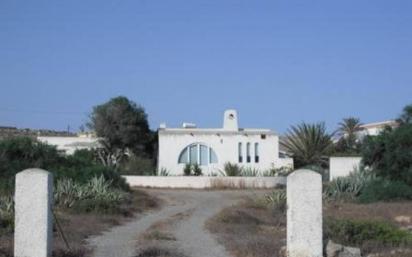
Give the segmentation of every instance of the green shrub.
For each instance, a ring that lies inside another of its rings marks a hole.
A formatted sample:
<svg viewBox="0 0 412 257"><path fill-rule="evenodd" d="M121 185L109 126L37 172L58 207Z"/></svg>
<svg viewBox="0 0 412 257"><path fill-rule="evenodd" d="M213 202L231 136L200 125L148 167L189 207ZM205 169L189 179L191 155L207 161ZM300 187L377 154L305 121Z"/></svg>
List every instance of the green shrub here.
<svg viewBox="0 0 412 257"><path fill-rule="evenodd" d="M55 180L57 181L61 179L71 179L76 182L82 184L86 183L95 177L99 177L103 176L106 181L111 181L111 186L117 188L127 191L131 190L123 177L117 172L110 168L99 165L89 165L91 166L77 167L61 167L56 171L54 171Z"/></svg>
<svg viewBox="0 0 412 257"><path fill-rule="evenodd" d="M132 155L125 159L120 166L119 170L121 174L126 175L155 175L156 171L155 164L153 160L151 159Z"/></svg>
<svg viewBox="0 0 412 257"><path fill-rule="evenodd" d="M97 163L95 150L78 150L72 155L65 156L59 153L55 147L40 142L34 139L26 137L19 137L0 141L0 193L4 194L12 193L14 188L14 178L16 173L28 168L41 168L52 172L56 181L65 178L70 178L79 183L85 183L94 177L103 175L106 180L112 180L112 186L125 190L129 189L127 184L120 174L112 169L103 166Z"/></svg>
<svg viewBox="0 0 412 257"><path fill-rule="evenodd" d="M158 174L156 175L161 176L168 176L170 175L170 171L166 168L161 168Z"/></svg>
<svg viewBox="0 0 412 257"><path fill-rule="evenodd" d="M388 223L380 221L361 220L339 219L329 218L324 219L324 237L342 244L361 247L365 243L372 243L389 245L394 246L398 246L412 243L412 234L406 231L400 229Z"/></svg>
<svg viewBox="0 0 412 257"><path fill-rule="evenodd" d="M384 178L397 181L403 181L412 186L412 124L402 124L399 128L391 129L387 129L377 136L367 137L364 142L363 153L363 161L366 165L371 166L378 176Z"/></svg>
<svg viewBox="0 0 412 257"><path fill-rule="evenodd" d="M186 176L190 176L192 172L192 165L188 163L186 164L185 165L183 171L184 175Z"/></svg>
<svg viewBox="0 0 412 257"><path fill-rule="evenodd" d="M76 201L73 205L70 210L73 212L78 213L89 213L110 214L116 214L122 211L119 207L119 202L109 200L105 199L101 199L97 198L99 199L85 199L78 201Z"/></svg>
<svg viewBox="0 0 412 257"><path fill-rule="evenodd" d="M34 139L27 137L17 137L0 141L0 193L9 193L14 191L14 177L16 173L28 168L38 168L49 169L60 165L64 162L64 158L59 153L55 147L40 142Z"/></svg>
<svg viewBox="0 0 412 257"><path fill-rule="evenodd" d="M308 169L314 171L318 173L322 176L322 181L329 181L330 179L329 170L322 167L318 165L307 165L301 168L304 169Z"/></svg>
<svg viewBox="0 0 412 257"><path fill-rule="evenodd" d="M224 170L219 173L224 176L241 176L242 174L243 168L241 167L237 164L233 164L229 162L228 162L224 164Z"/></svg>
<svg viewBox="0 0 412 257"><path fill-rule="evenodd" d="M368 182L363 189L359 197L359 201L362 203L369 203L378 201L401 200L412 200L412 187L402 181L393 181L385 179L376 179Z"/></svg>
<svg viewBox="0 0 412 257"><path fill-rule="evenodd" d="M192 175L196 176L200 176L202 175L202 171L201 167L197 164L189 164L189 163L185 165L183 170L184 176L192 176Z"/></svg>
<svg viewBox="0 0 412 257"><path fill-rule="evenodd" d="M192 165L192 171L194 176L200 176L202 175L202 171L201 167L197 164L193 164L195 165Z"/></svg>
<svg viewBox="0 0 412 257"><path fill-rule="evenodd" d="M287 176L294 171L293 170L293 169L289 167L282 167L280 168L273 168L263 171L262 176L266 177L279 176Z"/></svg>

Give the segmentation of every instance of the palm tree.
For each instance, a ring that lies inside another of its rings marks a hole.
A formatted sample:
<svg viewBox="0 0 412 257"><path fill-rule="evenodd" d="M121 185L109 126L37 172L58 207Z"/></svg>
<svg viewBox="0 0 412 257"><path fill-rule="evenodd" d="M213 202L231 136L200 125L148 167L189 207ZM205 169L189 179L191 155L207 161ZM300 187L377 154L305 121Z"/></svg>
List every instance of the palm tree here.
<svg viewBox="0 0 412 257"><path fill-rule="evenodd" d="M300 167L308 165L326 166L328 162L328 155L332 149L333 144L331 139L332 135L327 133L324 122L312 124L302 123L296 126L291 126L282 141L281 144L294 158L295 167Z"/></svg>
<svg viewBox="0 0 412 257"><path fill-rule="evenodd" d="M359 118L351 117L347 117L349 118L345 118L340 122L338 124L338 129L336 132L340 137L340 139L337 144L337 151L342 152L357 152L358 145L357 143L358 139L356 133L362 129L361 126L360 120Z"/></svg>
<svg viewBox="0 0 412 257"><path fill-rule="evenodd" d="M361 130L361 125L360 120L359 118L351 117L347 117L349 118L344 118L341 123L340 121L338 124L339 126L337 132L340 136L349 137L355 135L356 132L360 130Z"/></svg>

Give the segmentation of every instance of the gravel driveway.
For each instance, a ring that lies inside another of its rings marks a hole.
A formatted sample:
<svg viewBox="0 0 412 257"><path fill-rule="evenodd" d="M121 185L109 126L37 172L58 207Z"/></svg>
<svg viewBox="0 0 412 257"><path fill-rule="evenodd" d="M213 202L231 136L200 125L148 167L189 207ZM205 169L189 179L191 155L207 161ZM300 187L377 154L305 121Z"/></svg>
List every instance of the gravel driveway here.
<svg viewBox="0 0 412 257"><path fill-rule="evenodd" d="M182 190L144 189L147 193L152 194L164 200L164 205L160 210L147 213L145 216L137 217L132 221L120 226L115 227L101 235L89 239L89 243L94 250L93 257L136 257L147 245L140 240L151 227L158 223L170 223L169 220L174 220L173 224L169 224L168 233L174 236L172 242L159 240L155 243L161 248L163 243L165 247L172 248L186 257L205 257L209 256L218 257L227 257L231 256L225 250L204 227L205 222L224 208L236 203L244 197L261 193L249 190L237 191L216 191ZM184 217L176 220L179 215Z"/></svg>

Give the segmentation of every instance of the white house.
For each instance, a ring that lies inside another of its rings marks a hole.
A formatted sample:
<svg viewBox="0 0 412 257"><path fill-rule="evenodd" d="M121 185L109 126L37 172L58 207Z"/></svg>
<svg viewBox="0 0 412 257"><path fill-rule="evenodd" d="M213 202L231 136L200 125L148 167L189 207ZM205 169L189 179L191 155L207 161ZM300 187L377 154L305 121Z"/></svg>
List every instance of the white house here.
<svg viewBox="0 0 412 257"><path fill-rule="evenodd" d="M236 110L227 110L224 114L223 128L197 128L196 125L184 122L182 128L166 128L165 124L162 124L159 129L159 146L158 169L166 168L171 174L178 175L183 174L184 165L188 163L193 164L197 163L201 166L203 174L207 175L220 172L218 170L223 170L224 164L228 162L245 167L255 168L261 171L273 168L289 167L293 169L293 159L289 158L279 158L279 138L276 133L268 129L243 129L238 127L238 115Z"/></svg>
<svg viewBox="0 0 412 257"><path fill-rule="evenodd" d="M77 150L99 148L98 138L93 135L89 134L79 134L76 136L38 136L37 138L39 141L47 144L56 146L57 149L69 155L73 154Z"/></svg>
<svg viewBox="0 0 412 257"><path fill-rule="evenodd" d="M362 138L367 135L374 136L378 135L387 127L396 128L399 124L394 120L389 120L387 121L378 122L372 123L362 124L360 127L360 132L359 130L358 135L361 139Z"/></svg>

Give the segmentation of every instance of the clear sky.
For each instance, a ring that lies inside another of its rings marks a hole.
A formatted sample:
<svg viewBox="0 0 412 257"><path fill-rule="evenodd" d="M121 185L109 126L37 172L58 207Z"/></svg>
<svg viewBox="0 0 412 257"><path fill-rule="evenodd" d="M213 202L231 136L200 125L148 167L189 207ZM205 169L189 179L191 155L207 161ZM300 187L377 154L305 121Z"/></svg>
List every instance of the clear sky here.
<svg viewBox="0 0 412 257"><path fill-rule="evenodd" d="M313 1L303 0L244 0L130 0L32 1L0 0L0 125L66 130L68 124L75 130L86 121L92 107L118 95L124 95L144 106L148 114L151 127L156 129L161 121L170 126L179 126L182 121L194 122L203 127L221 127L224 109L238 108L241 127L267 127L283 133L290 125L304 121L308 122L325 121L330 130L335 129L338 121L350 115L359 117L364 123L395 118L405 104L412 103L412 0L342 0L338 1L324 0Z"/></svg>

